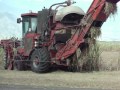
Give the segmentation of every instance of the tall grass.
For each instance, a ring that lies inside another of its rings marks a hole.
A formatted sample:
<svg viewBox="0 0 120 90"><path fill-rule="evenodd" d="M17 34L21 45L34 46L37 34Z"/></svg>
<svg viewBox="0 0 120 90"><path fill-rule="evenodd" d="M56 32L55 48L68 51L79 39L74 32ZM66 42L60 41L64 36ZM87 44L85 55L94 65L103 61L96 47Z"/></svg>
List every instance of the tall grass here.
<svg viewBox="0 0 120 90"><path fill-rule="evenodd" d="M83 69L81 70L90 71L98 71L99 69L99 57L100 59L99 45L97 44L93 44L88 46L90 47L87 49L89 49L87 53L86 51L86 56L81 56L85 58L83 59L84 58L80 58L82 59L86 62L83 63L83 68L82 66ZM86 60L85 61L85 59L86 59Z"/></svg>
<svg viewBox="0 0 120 90"><path fill-rule="evenodd" d="M105 11L106 15L113 15L114 16L117 12L117 5L115 3L107 2L106 1L105 7Z"/></svg>
<svg viewBox="0 0 120 90"><path fill-rule="evenodd" d="M103 51L118 51L119 53L120 49L120 42L116 41L98 41L99 47L100 45L100 49L101 53Z"/></svg>
<svg viewBox="0 0 120 90"><path fill-rule="evenodd" d="M3 69L4 65L3 67L3 50L4 49L0 48L0 69Z"/></svg>
<svg viewBox="0 0 120 90"><path fill-rule="evenodd" d="M100 62L99 64L100 60L100 54L101 50L100 52L101 47L98 46L97 41L96 41L99 36L101 35L101 31L100 27L96 27L92 26L90 30L90 32L88 32L88 34L90 37L90 41L88 42L89 44L89 48L87 49L89 49L87 53L88 54L87 58L87 62L85 63L85 67L89 69L90 70L99 70L100 66ZM117 8L116 4L108 2L106 2L104 10L106 15L108 16L113 15L114 16L115 15L117 11ZM115 49L113 47L115 46L111 47L110 46L110 51L112 48Z"/></svg>
<svg viewBox="0 0 120 90"><path fill-rule="evenodd" d="M118 69L116 70L120 70L120 53L119 51L118 63Z"/></svg>
<svg viewBox="0 0 120 90"><path fill-rule="evenodd" d="M82 70L88 71L99 70L99 56L100 58L99 45L97 43L96 39L101 35L101 31L99 27L91 27L90 32L88 32L88 37L89 35L88 39L89 37L88 43L88 47L86 47L85 51L83 51L85 50L81 51L81 62L79 62L83 64L81 68L82 68Z"/></svg>
<svg viewBox="0 0 120 90"><path fill-rule="evenodd" d="M113 41L109 42L102 41L100 42L99 40L98 44L99 43L101 55L100 54L101 57L99 65L100 66L100 70L101 70L104 71L102 70L115 71L120 70L120 42L114 42L116 41L111 42Z"/></svg>

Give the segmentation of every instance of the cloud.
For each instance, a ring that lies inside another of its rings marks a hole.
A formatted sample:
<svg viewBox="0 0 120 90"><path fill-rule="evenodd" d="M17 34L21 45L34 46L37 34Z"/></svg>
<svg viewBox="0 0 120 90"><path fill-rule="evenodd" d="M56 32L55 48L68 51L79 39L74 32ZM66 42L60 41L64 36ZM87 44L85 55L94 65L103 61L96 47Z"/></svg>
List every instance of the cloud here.
<svg viewBox="0 0 120 90"><path fill-rule="evenodd" d="M82 0L85 2L92 2L94 0Z"/></svg>
<svg viewBox="0 0 120 90"><path fill-rule="evenodd" d="M36 2L44 2L46 0L34 0L35 3ZM33 0L28 0L26 1L32 2Z"/></svg>
<svg viewBox="0 0 120 90"><path fill-rule="evenodd" d="M15 19L12 18L15 16L9 13L9 15L8 15L5 13L0 13L0 23L1 21L0 28L0 39L2 39L9 38L14 36L15 37L19 37L20 39L22 32L21 34L20 26L18 26Z"/></svg>
<svg viewBox="0 0 120 90"><path fill-rule="evenodd" d="M120 1L117 3L118 7L120 7Z"/></svg>
<svg viewBox="0 0 120 90"><path fill-rule="evenodd" d="M37 1L39 1L42 2L46 0L34 0Z"/></svg>

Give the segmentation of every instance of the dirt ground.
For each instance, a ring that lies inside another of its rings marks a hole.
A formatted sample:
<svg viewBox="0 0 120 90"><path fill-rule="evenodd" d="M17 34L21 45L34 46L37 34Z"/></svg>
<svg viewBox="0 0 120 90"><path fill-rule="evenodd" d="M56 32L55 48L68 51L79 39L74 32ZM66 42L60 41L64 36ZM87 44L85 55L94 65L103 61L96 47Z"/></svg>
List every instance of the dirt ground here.
<svg viewBox="0 0 120 90"><path fill-rule="evenodd" d="M100 70L104 71L105 70L112 71L116 71L120 70L120 52L118 51L103 51L101 54L100 58L99 62L100 60L99 64Z"/></svg>
<svg viewBox="0 0 120 90"><path fill-rule="evenodd" d="M1 68L0 72L0 86L1 84L10 85L25 85L34 87L38 86L37 87L43 86L41 87L62 87L79 88L91 88L108 89L120 89L120 57L120 53L117 51L111 51L113 52L107 51L105 51L101 53L101 59L99 63L101 71L97 72L92 72L76 73L61 71L55 71L44 74L38 74L31 71L15 71L2 70L2 68ZM0 67L1 67L3 66L1 64Z"/></svg>
<svg viewBox="0 0 120 90"><path fill-rule="evenodd" d="M120 89L120 71L108 72L98 72L82 73L76 73L60 71L55 71L50 73L42 74L38 74L31 71L10 71L0 70L0 84L15 85L27 85L35 87L41 87L39 86L46 87L62 87L79 88L91 88L108 89Z"/></svg>
<svg viewBox="0 0 120 90"><path fill-rule="evenodd" d="M102 89L98 89L84 88L76 88L62 87L34 87L30 86L18 85L0 85L0 90L100 90Z"/></svg>

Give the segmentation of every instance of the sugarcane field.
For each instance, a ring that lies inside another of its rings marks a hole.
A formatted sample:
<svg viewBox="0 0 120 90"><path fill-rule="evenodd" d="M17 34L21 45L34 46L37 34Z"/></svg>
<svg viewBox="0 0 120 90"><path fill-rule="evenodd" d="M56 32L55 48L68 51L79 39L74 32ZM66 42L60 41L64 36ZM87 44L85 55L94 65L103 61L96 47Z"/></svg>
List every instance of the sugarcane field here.
<svg viewBox="0 0 120 90"><path fill-rule="evenodd" d="M36 90L83 90L120 90L120 32L119 28L120 22L120 0L83 0L79 1L75 0L65 0L57 1L53 0L52 2L49 0L48 1L44 0L23 0L25 1L17 0L0 0L0 9L1 7L0 16L0 22L1 20L0 29L0 90Z"/></svg>

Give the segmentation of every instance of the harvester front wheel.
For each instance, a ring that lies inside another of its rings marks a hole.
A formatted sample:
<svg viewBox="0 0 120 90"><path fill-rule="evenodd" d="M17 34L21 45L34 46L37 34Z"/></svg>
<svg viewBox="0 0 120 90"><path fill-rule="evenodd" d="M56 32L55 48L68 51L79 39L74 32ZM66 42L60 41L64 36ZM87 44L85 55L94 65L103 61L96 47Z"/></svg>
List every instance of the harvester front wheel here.
<svg viewBox="0 0 120 90"><path fill-rule="evenodd" d="M32 54L31 57L31 68L33 72L42 73L47 72L49 70L50 66L50 58L49 53L47 49L48 48L42 47L44 48L35 49Z"/></svg>
<svg viewBox="0 0 120 90"><path fill-rule="evenodd" d="M22 57L20 55L15 57L14 65L14 69L20 71L25 70L23 60L22 62Z"/></svg>

